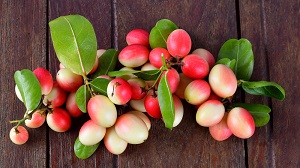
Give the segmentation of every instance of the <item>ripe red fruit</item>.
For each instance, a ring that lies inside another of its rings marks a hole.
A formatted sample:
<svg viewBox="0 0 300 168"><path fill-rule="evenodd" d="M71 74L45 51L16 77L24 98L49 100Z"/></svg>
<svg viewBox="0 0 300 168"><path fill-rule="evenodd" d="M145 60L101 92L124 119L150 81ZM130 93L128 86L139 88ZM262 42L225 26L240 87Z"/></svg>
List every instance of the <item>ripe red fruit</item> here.
<svg viewBox="0 0 300 168"><path fill-rule="evenodd" d="M222 64L217 64L210 71L208 80L212 90L215 94L222 98L226 98L232 96L235 92L237 88L237 80L235 75L233 71L228 67Z"/></svg>
<svg viewBox="0 0 300 168"><path fill-rule="evenodd" d="M78 117L82 115L83 113L78 107L76 103L76 92L71 92L68 96L66 100L66 109L68 113L69 113L71 117Z"/></svg>
<svg viewBox="0 0 300 168"><path fill-rule="evenodd" d="M191 53L194 54L198 55L206 60L209 65L210 70L215 64L215 59L213 55L207 50L202 48L200 48L195 50Z"/></svg>
<svg viewBox="0 0 300 168"><path fill-rule="evenodd" d="M127 80L130 85L131 85L132 91L132 95L131 99L134 100L139 100L145 97L147 93L148 86L146 82L143 80L137 77L133 77L135 78L132 78L128 80Z"/></svg>
<svg viewBox="0 0 300 168"><path fill-rule="evenodd" d="M17 126L13 127L10 131L9 135L11 140L14 144L21 145L27 142L29 138L29 135L27 129L22 126L18 126L17 130L16 127Z"/></svg>
<svg viewBox="0 0 300 168"><path fill-rule="evenodd" d="M184 95L185 90L188 84L194 80L190 78L189 78L185 75L183 73L179 73L180 80L178 86L177 91L176 89L175 93L179 98L183 99L185 98Z"/></svg>
<svg viewBox="0 0 300 168"><path fill-rule="evenodd" d="M131 99L132 95L132 90L130 84L125 80L121 78L116 78L112 80L111 80L108 85L107 88L107 94L109 99L115 104L119 105L123 105L125 104Z"/></svg>
<svg viewBox="0 0 300 168"><path fill-rule="evenodd" d="M189 54L191 55L187 55L184 59L183 57L181 69L184 74L188 77L194 79L200 79L204 78L208 75L209 71L209 66L207 62L204 58L200 57L199 56L194 54Z"/></svg>
<svg viewBox="0 0 300 168"><path fill-rule="evenodd" d="M182 58L186 56L190 52L192 44L192 43L191 39L189 35L185 30L181 29L177 29L170 33L170 34L167 39L167 49L170 54L174 57L178 57Z"/></svg>
<svg viewBox="0 0 300 168"><path fill-rule="evenodd" d="M126 36L126 41L128 45L137 44L143 45L147 47L148 48L150 47L149 40L149 32L145 31L147 30L139 29L133 29L135 30L131 30Z"/></svg>
<svg viewBox="0 0 300 168"><path fill-rule="evenodd" d="M232 134L231 130L228 128L227 121L228 113L224 113L224 116L220 122L215 125L209 127L209 131L211 135L214 139L218 141L222 141L228 139Z"/></svg>
<svg viewBox="0 0 300 168"><path fill-rule="evenodd" d="M189 83L186 88L184 93L185 99L188 103L195 105L198 105L204 102L209 98L211 91L209 84L204 80L200 79L197 79Z"/></svg>
<svg viewBox="0 0 300 168"><path fill-rule="evenodd" d="M37 78L41 86L43 96L44 95L45 95L49 94L53 86L53 80L52 76L48 70L44 68L40 67L40 68L35 69L33 72Z"/></svg>
<svg viewBox="0 0 300 168"><path fill-rule="evenodd" d="M166 73L167 80L170 87L170 89L171 93L175 93L179 85L180 79L180 78L179 74L177 70L171 67L172 68L170 68L166 71L164 71L162 76L161 77Z"/></svg>
<svg viewBox="0 0 300 168"><path fill-rule="evenodd" d="M50 93L49 94L44 96L43 103L44 105L49 107L50 108L58 107L62 106L65 102L67 97L67 92L60 87L57 82L54 82L53 85L53 87Z"/></svg>
<svg viewBox="0 0 300 168"><path fill-rule="evenodd" d="M53 111L48 113L46 119L46 121L48 125L53 131L60 132L64 132L68 130L71 126L71 119L69 114L68 113L68 112L61 108L54 108Z"/></svg>
<svg viewBox="0 0 300 168"><path fill-rule="evenodd" d="M161 113L159 104L158 99L158 97L154 94L148 94L145 99L144 102L144 104L146 111L151 117L159 119L162 118L162 114Z"/></svg>
<svg viewBox="0 0 300 168"><path fill-rule="evenodd" d="M121 50L121 51L118 56L118 59L120 63L126 67L138 67L144 64L148 61L149 56L149 52L148 48L143 45L137 44L134 44L127 46Z"/></svg>
<svg viewBox="0 0 300 168"><path fill-rule="evenodd" d="M227 120L227 125L234 135L240 138L245 139L250 137L254 134L255 130L255 124L254 120L252 116L246 109L239 107L235 107L229 112Z"/></svg>
<svg viewBox="0 0 300 168"><path fill-rule="evenodd" d="M162 65L162 56L164 56L165 60L171 60L171 57L168 51L164 48L155 48L151 50L149 56L149 60L151 64L157 68L160 68Z"/></svg>
<svg viewBox="0 0 300 168"><path fill-rule="evenodd" d="M37 110L37 111L33 113L31 119L26 119L25 121L25 125L30 128L37 128L41 126L45 122L46 118L46 114L43 112L39 110Z"/></svg>
<svg viewBox="0 0 300 168"><path fill-rule="evenodd" d="M74 73L70 70L66 68L63 68L58 71L56 76L56 80L60 87L66 91L70 92L74 92L83 84L83 80L82 76L79 75Z"/></svg>

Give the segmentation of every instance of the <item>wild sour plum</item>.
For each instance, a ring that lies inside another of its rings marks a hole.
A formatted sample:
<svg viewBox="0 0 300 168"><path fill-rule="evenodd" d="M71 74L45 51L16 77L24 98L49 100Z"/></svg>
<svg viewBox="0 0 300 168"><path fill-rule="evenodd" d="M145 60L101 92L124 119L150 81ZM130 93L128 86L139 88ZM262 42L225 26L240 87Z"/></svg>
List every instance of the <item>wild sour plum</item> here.
<svg viewBox="0 0 300 168"><path fill-rule="evenodd" d="M87 120L82 126L79 131L79 140L82 144L87 146L94 145L100 142L104 137L106 132L106 128L94 123L92 120Z"/></svg>
<svg viewBox="0 0 300 168"><path fill-rule="evenodd" d="M54 82L53 85L53 87L51 91L48 95L45 95L43 99L43 103L44 105L49 107L50 108L58 107L62 106L65 102L67 97L67 92L60 87L57 82Z"/></svg>
<svg viewBox="0 0 300 168"><path fill-rule="evenodd" d="M104 144L107 150L113 154L118 155L124 152L127 147L128 143L124 140L117 134L115 130L115 126L111 126L113 127L107 128L106 133L103 140L104 142Z"/></svg>
<svg viewBox="0 0 300 168"><path fill-rule="evenodd" d="M142 119L137 116L133 114L129 114L125 113L118 117L115 126L116 133L123 139L130 144L140 144L144 142L148 137L148 129L145 123Z"/></svg>
<svg viewBox="0 0 300 168"><path fill-rule="evenodd" d="M214 139L218 141L222 141L228 139L232 134L231 130L228 128L227 121L228 113L225 112L223 117L221 121L218 123L214 125L209 127L209 131L211 135Z"/></svg>
<svg viewBox="0 0 300 168"><path fill-rule="evenodd" d="M9 134L10 138L10 139L14 144L21 145L27 142L29 138L29 135L27 129L22 126L18 126L17 130L16 127L16 126L11 129Z"/></svg>
<svg viewBox="0 0 300 168"><path fill-rule="evenodd" d="M189 53L191 49L192 43L191 39L189 35L185 30L181 29L177 29L173 31L172 31L168 37L167 40L167 49L170 54L174 57L177 57L181 58L185 57Z"/></svg>
<svg viewBox="0 0 300 168"><path fill-rule="evenodd" d="M132 100L132 98L129 102L130 107L131 107L135 110L143 112L147 112L146 111L144 104L144 101L146 97L145 95L145 97L139 100Z"/></svg>
<svg viewBox="0 0 300 168"><path fill-rule="evenodd" d="M71 117L78 117L82 115L83 113L78 107L78 105L76 103L76 92L73 92L69 93L69 94L66 100L66 109L68 113L69 113Z"/></svg>
<svg viewBox="0 0 300 168"><path fill-rule="evenodd" d="M25 125L30 128L37 128L41 126L42 126L46 119L46 115L45 112L38 110L36 111L32 114L31 119L26 119L25 121Z"/></svg>
<svg viewBox="0 0 300 168"><path fill-rule="evenodd" d="M169 60L171 60L171 57L168 51L164 48L155 48L151 50L149 54L149 60L151 64L157 68L160 68L162 65L162 56L164 57L166 61Z"/></svg>
<svg viewBox="0 0 300 168"><path fill-rule="evenodd" d="M209 66L207 62L204 58L197 56L199 55L194 54L190 54L183 58L182 63L181 69L184 74L188 77L194 79L201 79L206 77L209 73Z"/></svg>
<svg viewBox="0 0 300 168"><path fill-rule="evenodd" d="M66 91L70 92L74 92L83 84L83 80L82 76L79 75L74 73L70 70L66 68L62 69L61 69L57 72L56 79L56 80L60 87Z"/></svg>
<svg viewBox="0 0 300 168"><path fill-rule="evenodd" d="M183 118L184 112L183 104L182 103L178 96L177 96L173 94L172 96L173 98L175 110L175 116L173 124L173 127L177 127L175 126L179 125Z"/></svg>
<svg viewBox="0 0 300 168"><path fill-rule="evenodd" d="M232 132L235 136L244 139L249 138L254 134L255 130L255 125L254 120L252 116L246 109L239 107L235 107L230 111L228 115L227 122L228 127Z"/></svg>
<svg viewBox="0 0 300 168"><path fill-rule="evenodd" d="M149 32L145 31L147 30L141 29L134 29L130 31L126 36L126 41L128 45L137 44L143 45L147 47L148 48L150 47L149 40Z"/></svg>
<svg viewBox="0 0 300 168"><path fill-rule="evenodd" d="M137 116L143 120L146 125L149 131L151 127L151 123L150 120L143 112L139 111L130 111L126 113L131 114L133 114Z"/></svg>
<svg viewBox="0 0 300 168"><path fill-rule="evenodd" d="M53 131L58 132L66 132L71 126L71 119L69 114L68 113L68 112L61 108L54 108L52 111L52 112L47 113L46 120L46 121L48 125Z"/></svg>
<svg viewBox="0 0 300 168"><path fill-rule="evenodd" d="M159 104L157 95L155 94L148 94L145 98L144 102L144 106L145 108L147 113L152 117L158 119L162 118L162 116Z"/></svg>
<svg viewBox="0 0 300 168"><path fill-rule="evenodd" d="M183 73L179 73L179 76L180 78L177 90L176 89L175 93L179 98L184 99L184 92L188 84L194 80L190 78L189 78L185 75Z"/></svg>
<svg viewBox="0 0 300 168"><path fill-rule="evenodd" d="M211 91L209 84L205 80L199 79L198 79L189 83L186 88L184 92L184 96L186 101L191 104L196 105L198 105L206 101L210 95Z"/></svg>
<svg viewBox="0 0 300 168"><path fill-rule="evenodd" d="M123 105L127 103L132 97L132 89L130 84L125 80L121 78L116 78L112 80L111 80L108 85L107 88L107 94L109 99L115 104L119 105Z"/></svg>
<svg viewBox="0 0 300 168"><path fill-rule="evenodd" d="M171 67L172 68L170 68L166 71L164 71L162 76L166 73L167 80L170 87L170 89L171 93L175 93L175 92L177 89L179 85L180 79L180 78L179 74L177 70ZM159 80L158 84L160 82Z"/></svg>
<svg viewBox="0 0 300 168"><path fill-rule="evenodd" d="M45 95L49 94L53 86L53 80L52 76L48 70L44 68L40 67L40 68L35 69L33 72L37 78L41 86L43 96L44 95Z"/></svg>
<svg viewBox="0 0 300 168"><path fill-rule="evenodd" d="M127 46L121 50L121 51L118 56L118 59L120 63L126 67L130 67L135 68L133 67L138 67L144 64L148 61L149 55L149 49L143 45L137 44L134 44Z"/></svg>
<svg viewBox="0 0 300 168"><path fill-rule="evenodd" d="M148 86L146 82L143 80L137 77L133 78L132 78L126 81L130 84L130 85L132 89L132 95L131 99L135 100L139 100L145 97L147 93Z"/></svg>
<svg viewBox="0 0 300 168"><path fill-rule="evenodd" d="M213 55L207 50L202 48L199 48L195 50L191 53L194 54L195 54L205 59L209 65L210 70L215 64L215 59Z"/></svg>
<svg viewBox="0 0 300 168"><path fill-rule="evenodd" d="M114 125L116 121L117 117L117 111L116 107L110 99L105 96L101 95L97 95L93 97L88 101L87 110L90 117L93 121L95 123L103 127L110 127Z"/></svg>
<svg viewBox="0 0 300 168"><path fill-rule="evenodd" d="M237 86L237 80L235 75L233 71L228 67L222 64L217 64L210 71L208 80L212 90L215 94L222 98L226 98L231 96L236 92Z"/></svg>
<svg viewBox="0 0 300 168"><path fill-rule="evenodd" d="M205 127L209 127L214 125L218 123L222 120L223 117L225 112L225 108L222 102L221 102L217 100L207 100L207 101L200 105L197 111L196 116L196 120L198 124Z"/></svg>

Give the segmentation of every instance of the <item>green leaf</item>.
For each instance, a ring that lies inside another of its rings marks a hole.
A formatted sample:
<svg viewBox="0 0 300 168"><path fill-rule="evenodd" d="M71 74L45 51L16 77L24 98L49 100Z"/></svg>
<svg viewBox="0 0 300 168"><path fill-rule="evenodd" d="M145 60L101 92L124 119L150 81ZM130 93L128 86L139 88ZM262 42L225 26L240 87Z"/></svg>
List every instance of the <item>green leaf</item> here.
<svg viewBox="0 0 300 168"><path fill-rule="evenodd" d="M27 110L28 111L33 110L36 108L37 108L41 101L42 93L41 87L39 82L37 78L32 71L31 71L27 69L24 69L20 71L16 71L14 74L14 79L22 97L23 102Z"/></svg>
<svg viewBox="0 0 300 168"><path fill-rule="evenodd" d="M238 80L249 80L251 76L253 71L254 61L254 57L251 42L246 39L239 39L241 40L234 39L230 39L224 43L219 52L217 60L220 60L224 58L228 58L231 60L235 59L236 61L235 65L233 69L234 73L235 73Z"/></svg>
<svg viewBox="0 0 300 168"><path fill-rule="evenodd" d="M271 109L267 106L261 104L245 103L232 103L233 107L240 107L244 108L249 111L254 119L255 125L256 127L260 127L265 125L269 122L270 118L270 116L271 115L267 114L271 112Z"/></svg>
<svg viewBox="0 0 300 168"><path fill-rule="evenodd" d="M88 146L84 145L80 142L78 136L74 144L74 152L77 157L81 159L86 159L90 157L97 149L100 143L98 143L94 145Z"/></svg>
<svg viewBox="0 0 300 168"><path fill-rule="evenodd" d="M274 82L265 81L249 82L246 81L242 83L242 87L244 90L246 92L250 94L257 95L261 95L270 97L275 98L280 100L284 100L285 98L285 92L283 88L281 86Z"/></svg>
<svg viewBox="0 0 300 168"><path fill-rule="evenodd" d="M155 80L159 77L160 73L160 70L149 70L145 71L112 71L108 73L109 76L114 77L120 77L120 76L133 74L142 79L146 81Z"/></svg>
<svg viewBox="0 0 300 168"><path fill-rule="evenodd" d="M90 98L91 98L91 94L90 94L88 89L86 85L82 85L77 91L75 97L76 95L76 103L78 107L82 112L86 113L87 111L87 104Z"/></svg>
<svg viewBox="0 0 300 168"><path fill-rule="evenodd" d="M95 63L96 58L97 46L96 36L92 25L87 19L82 16L78 15L69 15L67 16L62 16L54 20L50 21L49 26L50 26L50 30L52 41L57 57L62 64L73 72L77 74L85 76L87 74L91 71Z"/></svg>
<svg viewBox="0 0 300 168"><path fill-rule="evenodd" d="M166 43L168 37L170 33L178 28L173 22L167 19L162 19L161 21L160 19L152 29L150 32L149 39L149 41L151 48L156 48L158 47L167 48Z"/></svg>
<svg viewBox="0 0 300 168"><path fill-rule="evenodd" d="M97 70L90 76L93 78L95 78L101 75L107 75L108 73L109 72L114 70L116 66L118 59L119 51L118 51L114 49L108 49L98 58L98 62L99 62Z"/></svg>
<svg viewBox="0 0 300 168"><path fill-rule="evenodd" d="M236 60L235 59L231 60L228 58L223 58L219 60L215 63L217 64L221 64L225 65L234 71L234 69L236 64Z"/></svg>
<svg viewBox="0 0 300 168"><path fill-rule="evenodd" d="M158 88L158 99L164 123L167 128L172 129L175 117L175 110L174 103L171 91L170 92L170 87L167 80L167 76L168 70L162 77L159 83Z"/></svg>
<svg viewBox="0 0 300 168"><path fill-rule="evenodd" d="M110 80L102 78L95 78L94 80L90 82L90 85L93 90L94 91L106 96L107 96L107 87L110 81Z"/></svg>

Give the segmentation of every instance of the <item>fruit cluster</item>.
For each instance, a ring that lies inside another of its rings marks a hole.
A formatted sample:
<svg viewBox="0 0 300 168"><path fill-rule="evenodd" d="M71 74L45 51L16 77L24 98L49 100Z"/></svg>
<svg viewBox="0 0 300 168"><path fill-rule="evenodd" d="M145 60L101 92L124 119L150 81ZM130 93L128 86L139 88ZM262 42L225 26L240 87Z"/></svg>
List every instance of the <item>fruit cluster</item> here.
<svg viewBox="0 0 300 168"><path fill-rule="evenodd" d="M209 127L209 131L213 138L219 141L229 138L232 134L243 139L251 137L254 133L256 126L263 126L268 122L270 109L266 106L257 104L233 103L232 99L239 85L248 93L256 95L263 95L283 99L285 95L284 90L276 83L264 81L254 82L249 82L253 67L253 56L252 49L240 53L250 53L246 55L238 55L239 61L231 57L232 53L241 48L234 48L233 43L238 43L244 49L249 47L249 41L245 39L228 41L222 46L216 63L215 57L207 49L199 48L192 51L192 39L184 29L180 29L172 22L166 19L160 20L150 32L142 29L135 29L126 34L126 41L128 45L119 52L113 49L96 49L95 39L91 25L84 17L76 15L69 15L50 22L51 33L54 47L58 58L61 64L54 81L51 75L45 68L38 68L33 71L27 70L17 71L15 75L16 85L15 90L18 97L25 105L27 110L23 119L10 122L17 122L17 126L13 127L10 133L11 140L17 144L24 144L28 139L28 133L22 125L23 121L28 128L36 128L40 126L46 121L49 127L55 132L65 132L71 127L71 117L79 117L85 112L91 118L82 125L77 139L74 145L74 150L77 157L85 159L93 154L102 140L109 151L114 154L120 154L125 151L128 144L141 144L147 139L151 123L149 117L156 119L162 119L166 127L171 129L181 123L184 113L183 100L195 106L197 110L195 117L198 124L205 127ZM59 35L61 30L67 37L69 27L57 26L62 24L67 20L74 25L69 39L78 39L75 44L73 40L67 41ZM75 26L80 20L82 24L86 23L86 36L82 37L75 31L83 31ZM118 109L124 106L130 106L129 110L118 114ZM79 50L70 49L74 44ZM269 94L276 91L279 95Z"/></svg>

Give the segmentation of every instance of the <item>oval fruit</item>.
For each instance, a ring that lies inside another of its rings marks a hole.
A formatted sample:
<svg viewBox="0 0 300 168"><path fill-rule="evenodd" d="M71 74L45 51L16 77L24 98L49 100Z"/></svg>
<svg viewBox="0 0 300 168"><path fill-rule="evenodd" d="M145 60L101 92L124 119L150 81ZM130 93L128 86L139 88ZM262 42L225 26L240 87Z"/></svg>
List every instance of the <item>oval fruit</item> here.
<svg viewBox="0 0 300 168"><path fill-rule="evenodd" d="M217 100L208 100L199 106L199 107L196 114L196 120L198 124L205 127L209 127L214 125L218 123L222 120L223 117L225 112L225 108L222 102L221 102Z"/></svg>
<svg viewBox="0 0 300 168"><path fill-rule="evenodd" d="M87 146L94 145L100 142L103 138L106 132L106 128L103 127L98 125L99 124L95 124L92 120L87 120L82 126L79 131L79 140L82 144Z"/></svg>

